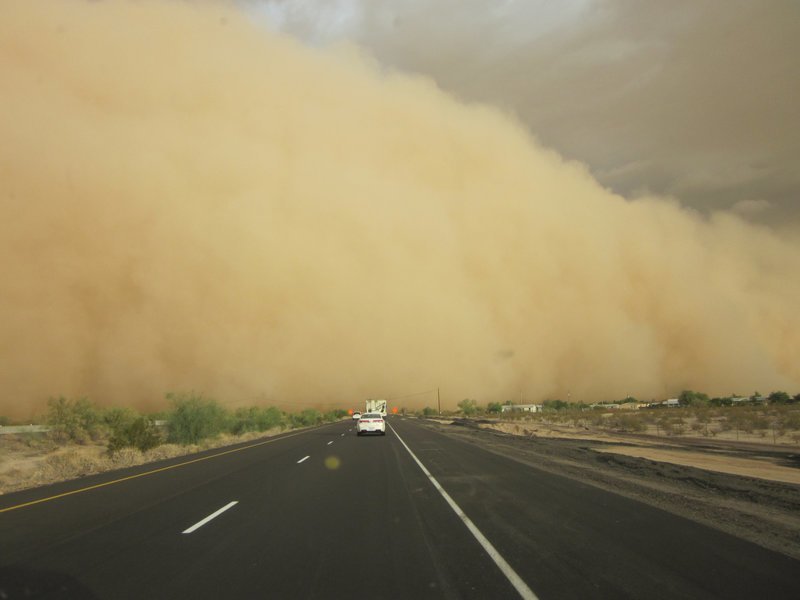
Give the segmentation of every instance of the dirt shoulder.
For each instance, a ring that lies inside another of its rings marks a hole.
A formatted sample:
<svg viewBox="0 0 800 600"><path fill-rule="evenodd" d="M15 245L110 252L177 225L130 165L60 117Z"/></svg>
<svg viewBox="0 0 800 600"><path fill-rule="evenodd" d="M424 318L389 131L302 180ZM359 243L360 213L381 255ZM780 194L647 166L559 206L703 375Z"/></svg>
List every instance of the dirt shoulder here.
<svg viewBox="0 0 800 600"><path fill-rule="evenodd" d="M654 438L642 435L613 435L606 432L571 431L546 426L551 433L512 423L479 422L470 420L438 421L419 419L425 426L531 466L593 485L646 503L726 532L800 560L800 454L797 449L719 440Z"/></svg>
<svg viewBox="0 0 800 600"><path fill-rule="evenodd" d="M555 425L523 424L500 422L477 423L479 427L519 436L577 440L597 443L592 447L597 451L614 453L657 461L694 467L706 470L771 480L800 485L800 448L793 445L766 444L761 441L746 442L730 440L683 437L665 437L637 434L620 434L615 432L582 430L578 428Z"/></svg>

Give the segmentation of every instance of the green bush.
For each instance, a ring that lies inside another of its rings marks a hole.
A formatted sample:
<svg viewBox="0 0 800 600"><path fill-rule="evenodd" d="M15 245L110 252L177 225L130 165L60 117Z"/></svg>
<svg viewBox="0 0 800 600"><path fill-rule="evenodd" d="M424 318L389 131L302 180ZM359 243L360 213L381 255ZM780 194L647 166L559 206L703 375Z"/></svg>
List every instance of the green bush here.
<svg viewBox="0 0 800 600"><path fill-rule="evenodd" d="M85 398L70 400L63 397L49 399L46 422L52 429L55 438L63 438L83 444L90 439L96 439L102 431L102 421L101 414L95 405Z"/></svg>
<svg viewBox="0 0 800 600"><path fill-rule="evenodd" d="M280 410L274 407L251 407L247 408L240 408L235 413L231 430L234 434L238 435L248 432L262 432L277 427L282 427L284 423L284 415Z"/></svg>
<svg viewBox="0 0 800 600"><path fill-rule="evenodd" d="M487 406L486 412L492 414L498 414L502 412L502 405L498 402L489 402Z"/></svg>
<svg viewBox="0 0 800 600"><path fill-rule="evenodd" d="M792 399L789 394L783 391L773 391L768 397L769 403L780 404L788 404L792 403Z"/></svg>
<svg viewBox="0 0 800 600"><path fill-rule="evenodd" d="M678 398L681 406L703 406L709 404L710 400L707 394L690 390L683 390Z"/></svg>
<svg viewBox="0 0 800 600"><path fill-rule="evenodd" d="M475 414L477 411L477 401L469 399L464 399L458 403L459 411L465 416L469 416Z"/></svg>
<svg viewBox="0 0 800 600"><path fill-rule="evenodd" d="M557 399L553 400L549 399L543 402L543 409L546 411L557 411L564 410L570 408L570 403L562 400Z"/></svg>
<svg viewBox="0 0 800 600"><path fill-rule="evenodd" d="M228 429L231 420L228 412L212 399L207 399L200 395L190 394L168 394L167 398L171 401L172 408L167 417L168 423L168 434L167 438L170 443L176 443L184 445L195 444L206 438L213 437Z"/></svg>
<svg viewBox="0 0 800 600"><path fill-rule="evenodd" d="M112 454L125 447L133 447L143 452L160 445L162 440L153 420L141 416L128 423L122 423L118 425L109 441L108 448L109 453Z"/></svg>
<svg viewBox="0 0 800 600"><path fill-rule="evenodd" d="M334 409L336 410L329 411L323 415L323 420L326 422L334 422L339 420L348 415L347 411L340 409Z"/></svg>
<svg viewBox="0 0 800 600"><path fill-rule="evenodd" d="M113 433L129 425L139 417L138 413L133 409L126 407L113 407L108 409L103 413L102 418L103 421Z"/></svg>
<svg viewBox="0 0 800 600"><path fill-rule="evenodd" d="M319 424L323 422L323 415L318 410L312 409L306 409L299 413L296 413L289 415L289 422L291 427L293 428L310 426Z"/></svg>

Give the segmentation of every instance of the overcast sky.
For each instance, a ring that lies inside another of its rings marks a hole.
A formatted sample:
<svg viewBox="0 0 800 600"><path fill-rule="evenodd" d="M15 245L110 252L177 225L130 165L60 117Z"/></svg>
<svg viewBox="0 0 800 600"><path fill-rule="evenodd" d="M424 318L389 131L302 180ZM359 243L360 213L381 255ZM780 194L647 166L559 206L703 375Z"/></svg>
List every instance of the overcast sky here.
<svg viewBox="0 0 800 600"><path fill-rule="evenodd" d="M364 47L384 66L432 77L441 88L465 100L491 103L517 115L540 141L567 157L586 163L601 183L631 199L647 193L672 196L700 211L733 210L756 222L800 230L800 3L795 0L450 0L397 2L385 0L247 0L262 20L313 45L325 45L348 39Z"/></svg>

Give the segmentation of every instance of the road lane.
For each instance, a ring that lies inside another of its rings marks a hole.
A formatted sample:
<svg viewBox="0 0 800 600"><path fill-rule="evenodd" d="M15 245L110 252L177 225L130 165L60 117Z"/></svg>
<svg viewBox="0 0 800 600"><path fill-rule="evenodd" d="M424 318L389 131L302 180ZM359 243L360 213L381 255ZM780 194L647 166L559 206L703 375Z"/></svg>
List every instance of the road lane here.
<svg viewBox="0 0 800 600"><path fill-rule="evenodd" d="M492 454L483 449L425 428L410 420L392 420L392 424L445 489L540 598L703 598L750 599L754 597L800 598L800 564L796 560L638 502Z"/></svg>
<svg viewBox="0 0 800 600"><path fill-rule="evenodd" d="M513 598L516 594L432 489L393 436L358 438L353 431L330 447L331 432L321 430L240 453L237 461L219 458L148 478L144 478L0 515L2 532L17 532L0 551L0 581L11 576L61 584L66 577L72 585L69 597L84 597L76 590L92 590L86 597L113 598L249 598L254 597L351 598L486 598ZM201 518L229 502L233 496L239 501L235 508L187 536L180 533ZM338 432L350 428L348 422L331 427ZM302 464L297 464L297 456L311 456ZM160 486L164 493L157 499L155 488ZM24 525L40 524L26 533Z"/></svg>

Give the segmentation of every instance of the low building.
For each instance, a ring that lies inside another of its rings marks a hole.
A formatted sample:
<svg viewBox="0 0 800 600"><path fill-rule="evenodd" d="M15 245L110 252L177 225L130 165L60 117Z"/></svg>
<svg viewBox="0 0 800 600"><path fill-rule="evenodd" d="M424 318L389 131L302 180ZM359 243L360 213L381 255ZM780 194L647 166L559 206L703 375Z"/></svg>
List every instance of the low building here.
<svg viewBox="0 0 800 600"><path fill-rule="evenodd" d="M534 413L543 411L543 405L539 404L511 404L509 405L503 405L501 409L503 413L515 411L524 412L534 412Z"/></svg>

